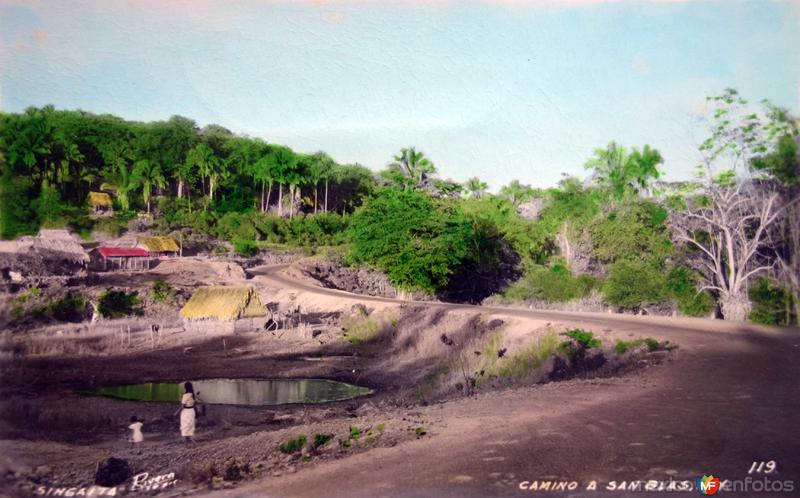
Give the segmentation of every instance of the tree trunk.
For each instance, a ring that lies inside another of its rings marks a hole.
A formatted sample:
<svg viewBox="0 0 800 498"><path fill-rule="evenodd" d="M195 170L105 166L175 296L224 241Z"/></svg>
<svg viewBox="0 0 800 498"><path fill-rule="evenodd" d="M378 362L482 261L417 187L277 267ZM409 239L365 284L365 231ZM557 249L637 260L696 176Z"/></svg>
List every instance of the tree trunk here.
<svg viewBox="0 0 800 498"><path fill-rule="evenodd" d="M279 182L279 190L278 209L278 213L279 217L282 217L282 182Z"/></svg>
<svg viewBox="0 0 800 498"><path fill-rule="evenodd" d="M316 185L315 184L314 191L314 212L315 216L317 214L318 202L318 189Z"/></svg>
<svg viewBox="0 0 800 498"><path fill-rule="evenodd" d="M264 198L265 200L265 186L266 182L262 180L262 188L260 206L260 211L265 211Z"/></svg>
<svg viewBox="0 0 800 498"><path fill-rule="evenodd" d="M289 187L289 191L290 207L289 205L290 213L290 220L293 219L293 215L295 207L295 203L296 187L294 187L290 185Z"/></svg>
<svg viewBox="0 0 800 498"><path fill-rule="evenodd" d="M745 322L751 309L751 304L746 293L741 291L735 294L723 294L720 298L721 309L724 320L729 321Z"/></svg>
<svg viewBox="0 0 800 498"><path fill-rule="evenodd" d="M268 211L269 209L271 194L273 183L271 180L269 183L269 187L267 191L267 196L266 200L265 211Z"/></svg>
<svg viewBox="0 0 800 498"><path fill-rule="evenodd" d="M324 208L324 212L326 212L327 214L328 208L328 180L326 177L325 182L325 189Z"/></svg>
<svg viewBox="0 0 800 498"><path fill-rule="evenodd" d="M181 179L178 180L177 196L179 199L182 198L183 188L183 180Z"/></svg>
<svg viewBox="0 0 800 498"><path fill-rule="evenodd" d="M214 196L214 178L212 175L209 180L209 196L211 201L213 202Z"/></svg>

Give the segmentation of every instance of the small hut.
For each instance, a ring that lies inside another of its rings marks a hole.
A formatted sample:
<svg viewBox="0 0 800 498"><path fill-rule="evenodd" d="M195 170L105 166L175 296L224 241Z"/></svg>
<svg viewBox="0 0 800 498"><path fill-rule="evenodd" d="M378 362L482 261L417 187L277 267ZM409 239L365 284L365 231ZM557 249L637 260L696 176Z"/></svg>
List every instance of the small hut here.
<svg viewBox="0 0 800 498"><path fill-rule="evenodd" d="M262 328L266 317L266 310L260 299L258 294L252 286L211 286L198 289L187 302L182 309L180 314L190 328L205 332L210 331L228 333Z"/></svg>
<svg viewBox="0 0 800 498"><path fill-rule="evenodd" d="M146 271L149 267L150 255L148 251L140 248L121 248L101 246L92 252L92 266L95 270L112 271L116 270L129 271Z"/></svg>
<svg viewBox="0 0 800 498"><path fill-rule="evenodd" d="M109 194L104 192L90 192L88 198L89 204L95 215L113 215L112 200Z"/></svg>
<svg viewBox="0 0 800 498"><path fill-rule="evenodd" d="M151 236L149 237L143 236L138 238L137 247L148 250L152 257L164 258L177 256L180 252L180 248L177 242L172 237L162 236Z"/></svg>
<svg viewBox="0 0 800 498"><path fill-rule="evenodd" d="M79 272L85 270L89 261L89 257L84 249L75 237L68 230L58 229L41 229L37 237L25 236L13 241L0 241L0 269L4 275L39 276L62 275L74 275Z"/></svg>

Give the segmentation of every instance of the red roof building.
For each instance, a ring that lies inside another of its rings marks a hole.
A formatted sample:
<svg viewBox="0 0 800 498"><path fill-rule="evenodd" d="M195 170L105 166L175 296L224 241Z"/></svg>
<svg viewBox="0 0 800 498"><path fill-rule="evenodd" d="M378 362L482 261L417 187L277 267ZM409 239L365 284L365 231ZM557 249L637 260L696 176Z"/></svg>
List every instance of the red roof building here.
<svg viewBox="0 0 800 498"><path fill-rule="evenodd" d="M118 270L129 271L143 271L149 269L150 254L147 250L139 248L123 248L100 246L94 253L96 256L92 258L97 269L108 271Z"/></svg>

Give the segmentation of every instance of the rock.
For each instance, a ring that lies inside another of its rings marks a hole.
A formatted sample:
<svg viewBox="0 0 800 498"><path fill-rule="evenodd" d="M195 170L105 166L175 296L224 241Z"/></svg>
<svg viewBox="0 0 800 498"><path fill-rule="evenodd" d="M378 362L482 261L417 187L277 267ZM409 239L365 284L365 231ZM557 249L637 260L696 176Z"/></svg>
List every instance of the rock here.
<svg viewBox="0 0 800 498"><path fill-rule="evenodd" d="M106 487L110 487L117 486L122 484L133 476L132 470L127 461L115 457L111 457L98 464L95 476L95 484Z"/></svg>

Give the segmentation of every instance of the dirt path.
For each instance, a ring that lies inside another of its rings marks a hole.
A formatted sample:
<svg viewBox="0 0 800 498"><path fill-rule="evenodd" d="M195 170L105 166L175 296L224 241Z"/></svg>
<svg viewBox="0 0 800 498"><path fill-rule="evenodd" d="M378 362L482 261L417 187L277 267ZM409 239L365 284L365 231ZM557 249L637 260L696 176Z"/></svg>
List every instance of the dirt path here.
<svg viewBox="0 0 800 498"><path fill-rule="evenodd" d="M793 480L795 497L800 487L800 436L797 431L800 414L798 395L800 332L780 331L716 321L534 311L483 307L482 311L514 316L581 321L591 327L609 326L679 343L681 347L670 364L627 378L563 383L489 394L419 409L421 419L433 413L447 421L435 434L407 443L317 465L292 475L264 479L228 492L224 496L405 496L529 496L537 492L519 489L527 481L579 481L576 491L556 493L565 496L597 495L584 489L594 479L602 493L611 481L660 480L691 480L708 472L729 480L744 480L753 461L776 461L777 471L765 477L771 482ZM299 282L280 274L281 267L259 268L254 273L276 285L362 302L397 302L389 299L352 295ZM451 309L476 309L468 306L437 303L415 303ZM614 495L650 494L616 490ZM754 496L751 491L726 495Z"/></svg>

